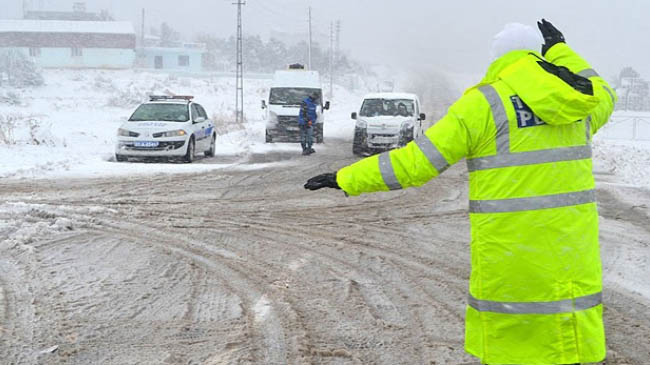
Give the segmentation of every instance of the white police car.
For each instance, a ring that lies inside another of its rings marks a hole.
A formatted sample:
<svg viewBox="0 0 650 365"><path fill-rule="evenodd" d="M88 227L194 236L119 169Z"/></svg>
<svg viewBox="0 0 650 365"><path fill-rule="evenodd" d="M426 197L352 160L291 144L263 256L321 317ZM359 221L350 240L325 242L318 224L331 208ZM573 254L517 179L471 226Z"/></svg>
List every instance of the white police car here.
<svg viewBox="0 0 650 365"><path fill-rule="evenodd" d="M118 139L115 151L116 161L126 161L130 158L179 158L191 163L195 158L197 151L203 152L206 157L214 156L216 136L214 125L201 105L192 101L193 96L151 96L149 102L141 104L124 124L118 129Z"/></svg>

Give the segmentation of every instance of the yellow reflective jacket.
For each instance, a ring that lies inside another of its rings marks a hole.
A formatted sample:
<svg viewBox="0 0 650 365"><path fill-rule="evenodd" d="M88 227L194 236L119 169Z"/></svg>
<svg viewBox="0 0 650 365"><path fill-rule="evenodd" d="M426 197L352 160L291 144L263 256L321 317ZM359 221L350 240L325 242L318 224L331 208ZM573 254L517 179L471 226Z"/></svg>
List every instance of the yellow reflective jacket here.
<svg viewBox="0 0 650 365"><path fill-rule="evenodd" d="M466 311L466 350L488 364L558 364L596 362L605 358L605 338L602 319L602 288L598 238L598 218L595 200L591 156L591 136L608 121L616 100L616 95L606 82L579 56L564 43L558 43L547 52L546 60L592 80L593 95L583 94L540 66L537 52L512 51L493 62L481 83L467 90L461 98L449 108L447 115L426 131L425 135L402 148L364 159L337 171L337 183L350 195L420 186L441 173L449 166L466 157L469 174L469 204L471 228L471 273L468 303Z"/></svg>

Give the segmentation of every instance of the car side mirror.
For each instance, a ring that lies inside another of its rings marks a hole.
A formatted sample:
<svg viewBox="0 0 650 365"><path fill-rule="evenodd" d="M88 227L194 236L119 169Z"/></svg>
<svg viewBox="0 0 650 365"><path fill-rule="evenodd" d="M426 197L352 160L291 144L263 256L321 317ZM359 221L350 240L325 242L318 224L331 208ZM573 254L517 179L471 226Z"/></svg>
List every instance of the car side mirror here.
<svg viewBox="0 0 650 365"><path fill-rule="evenodd" d="M322 107L326 110L329 110L330 108L330 101L326 101L324 107Z"/></svg>
<svg viewBox="0 0 650 365"><path fill-rule="evenodd" d="M267 108L267 104L266 104L265 100L261 100L261 107L262 109L266 109Z"/></svg>
<svg viewBox="0 0 650 365"><path fill-rule="evenodd" d="M351 115L351 119L356 120L357 118L357 114L356 112L352 112Z"/></svg>
<svg viewBox="0 0 650 365"><path fill-rule="evenodd" d="M197 123L201 123L206 121L206 118L204 117L199 117L197 118L192 122Z"/></svg>
<svg viewBox="0 0 650 365"><path fill-rule="evenodd" d="M419 115L419 119L422 121L424 121L426 119L426 115L424 113L420 113Z"/></svg>

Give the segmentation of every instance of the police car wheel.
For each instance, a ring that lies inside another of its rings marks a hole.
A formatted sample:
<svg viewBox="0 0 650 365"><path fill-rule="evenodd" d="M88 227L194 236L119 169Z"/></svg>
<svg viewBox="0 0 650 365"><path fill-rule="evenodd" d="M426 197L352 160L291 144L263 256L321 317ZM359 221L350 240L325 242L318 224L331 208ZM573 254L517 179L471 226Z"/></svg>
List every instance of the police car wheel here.
<svg viewBox="0 0 650 365"><path fill-rule="evenodd" d="M269 133L267 129L265 132L265 142L267 143L271 143L273 142L272 139L271 135Z"/></svg>
<svg viewBox="0 0 650 365"><path fill-rule="evenodd" d="M115 157L117 162L124 162L128 161L128 158L127 157L122 155L116 154Z"/></svg>
<svg viewBox="0 0 650 365"><path fill-rule="evenodd" d="M216 138L214 134L211 139L210 147L209 150L205 151L204 152L205 157L214 157L215 155L215 148Z"/></svg>
<svg viewBox="0 0 650 365"><path fill-rule="evenodd" d="M193 138L192 137L189 141L186 154L184 158L184 161L188 163L192 163L194 161L195 155L195 143Z"/></svg>

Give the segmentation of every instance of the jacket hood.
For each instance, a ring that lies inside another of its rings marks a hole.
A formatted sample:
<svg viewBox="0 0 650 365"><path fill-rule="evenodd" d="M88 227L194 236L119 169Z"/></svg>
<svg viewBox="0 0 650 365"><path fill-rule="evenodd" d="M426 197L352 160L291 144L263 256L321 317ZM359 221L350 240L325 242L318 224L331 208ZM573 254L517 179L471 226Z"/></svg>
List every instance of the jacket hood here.
<svg viewBox="0 0 650 365"><path fill-rule="evenodd" d="M569 124L586 118L599 103L598 98L592 95L585 94L578 91L558 77L548 72L537 63L542 57L536 52L525 50L518 50L509 52L495 60L490 66L484 79L472 89L498 81L502 81L515 91L524 103L529 106L535 115L548 124L555 125Z"/></svg>
<svg viewBox="0 0 650 365"><path fill-rule="evenodd" d="M509 23L504 26L504 29L493 37L491 48L492 61L513 50L530 50L539 49L541 45L544 41L540 35L539 31L530 26L519 23Z"/></svg>

